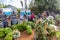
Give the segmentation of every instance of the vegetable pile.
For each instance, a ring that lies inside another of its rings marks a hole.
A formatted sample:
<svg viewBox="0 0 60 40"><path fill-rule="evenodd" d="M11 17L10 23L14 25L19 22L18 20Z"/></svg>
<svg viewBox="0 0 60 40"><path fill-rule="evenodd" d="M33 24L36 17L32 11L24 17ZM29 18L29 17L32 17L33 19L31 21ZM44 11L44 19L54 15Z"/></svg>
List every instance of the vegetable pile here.
<svg viewBox="0 0 60 40"><path fill-rule="evenodd" d="M5 36L4 29L5 28L0 28L0 38L4 37Z"/></svg>
<svg viewBox="0 0 60 40"><path fill-rule="evenodd" d="M18 30L17 29L22 32L23 31L25 31L26 30L28 34L31 34L32 32L32 28L30 24L27 23L29 22L23 22L23 23L15 25L12 26L13 31L14 30Z"/></svg>
<svg viewBox="0 0 60 40"><path fill-rule="evenodd" d="M5 38L5 40L13 40L13 38L12 33L8 33Z"/></svg>
<svg viewBox="0 0 60 40"><path fill-rule="evenodd" d="M4 40L13 40L13 38L17 38L21 36L20 30L21 32L26 30L27 34L30 35L32 34L32 29L31 24L32 22L28 24L28 22L22 22L22 23L14 25L10 28L11 27L1 28L0 29L0 38L3 38L4 36Z"/></svg>
<svg viewBox="0 0 60 40"><path fill-rule="evenodd" d="M27 28L27 32L28 34L32 34L32 31L31 26L28 25L26 28Z"/></svg>

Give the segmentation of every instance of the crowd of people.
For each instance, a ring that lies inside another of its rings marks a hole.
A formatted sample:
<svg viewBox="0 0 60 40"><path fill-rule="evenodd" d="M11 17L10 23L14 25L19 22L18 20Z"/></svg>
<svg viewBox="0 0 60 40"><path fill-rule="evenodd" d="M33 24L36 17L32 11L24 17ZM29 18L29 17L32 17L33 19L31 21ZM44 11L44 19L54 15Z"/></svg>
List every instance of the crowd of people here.
<svg viewBox="0 0 60 40"><path fill-rule="evenodd" d="M3 11L0 11L0 27L8 27L13 25L16 24L22 23L23 21L27 21L25 22L30 21L34 22L34 20L37 16L37 19L44 19L50 16L55 20L56 19L55 16L54 12L45 11L42 13L37 14L39 15L35 15L33 12L29 18L27 15L24 15L22 18L19 13L17 16L13 10L13 12L10 16L6 16L6 15L1 12Z"/></svg>
<svg viewBox="0 0 60 40"><path fill-rule="evenodd" d="M13 12L10 16L6 16L6 14L3 14L1 10L0 12L0 27L8 27L13 25L16 24L22 23L23 21L27 21L25 22L30 21L34 21L32 20L36 17L35 16L33 12L29 18L27 17L29 16L23 15L23 17L19 16L21 15L19 14L16 15L14 11Z"/></svg>
<svg viewBox="0 0 60 40"><path fill-rule="evenodd" d="M58 13L56 13L52 11L53 12L45 11L43 12L38 14L38 20L40 18L44 19L51 16L55 21L56 19L56 15L58 15Z"/></svg>

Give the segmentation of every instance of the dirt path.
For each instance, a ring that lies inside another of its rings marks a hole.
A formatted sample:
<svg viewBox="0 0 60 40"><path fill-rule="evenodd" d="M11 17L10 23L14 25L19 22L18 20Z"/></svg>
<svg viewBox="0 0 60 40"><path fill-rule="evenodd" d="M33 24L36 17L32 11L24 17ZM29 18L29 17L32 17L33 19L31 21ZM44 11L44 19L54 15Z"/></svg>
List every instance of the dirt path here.
<svg viewBox="0 0 60 40"><path fill-rule="evenodd" d="M20 40L34 40L34 30L32 30L32 34L30 35L27 34L26 31L25 31L21 33L21 37L17 39Z"/></svg>

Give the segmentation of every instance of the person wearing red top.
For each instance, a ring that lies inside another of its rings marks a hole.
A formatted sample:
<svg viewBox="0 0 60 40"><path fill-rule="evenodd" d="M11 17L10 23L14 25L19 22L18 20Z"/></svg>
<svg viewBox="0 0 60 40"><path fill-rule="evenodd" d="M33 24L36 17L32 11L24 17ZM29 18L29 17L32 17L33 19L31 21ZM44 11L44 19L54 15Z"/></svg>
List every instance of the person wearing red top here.
<svg viewBox="0 0 60 40"><path fill-rule="evenodd" d="M35 17L34 13L32 13L30 17L31 21L33 21Z"/></svg>

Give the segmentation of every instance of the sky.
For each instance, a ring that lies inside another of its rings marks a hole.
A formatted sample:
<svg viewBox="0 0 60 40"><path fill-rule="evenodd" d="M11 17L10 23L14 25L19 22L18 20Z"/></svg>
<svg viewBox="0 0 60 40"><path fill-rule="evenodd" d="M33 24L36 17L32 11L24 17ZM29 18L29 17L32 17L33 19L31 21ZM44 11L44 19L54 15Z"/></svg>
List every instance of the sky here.
<svg viewBox="0 0 60 40"><path fill-rule="evenodd" d="M22 8L20 1L24 2L23 3L23 8L25 8L25 1L23 0L3 0L3 3L7 5L12 5L18 8ZM27 4L29 8L29 5L31 1L32 0L27 0Z"/></svg>

